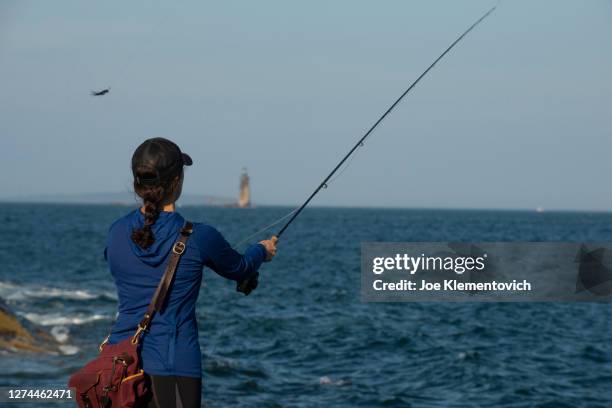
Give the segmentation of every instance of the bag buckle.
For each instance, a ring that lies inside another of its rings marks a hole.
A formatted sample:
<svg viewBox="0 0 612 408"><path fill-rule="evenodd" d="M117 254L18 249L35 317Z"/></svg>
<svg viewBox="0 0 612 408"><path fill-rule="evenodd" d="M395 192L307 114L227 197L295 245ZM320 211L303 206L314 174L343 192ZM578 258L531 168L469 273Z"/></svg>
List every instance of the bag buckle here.
<svg viewBox="0 0 612 408"><path fill-rule="evenodd" d="M176 242L173 247L173 252L178 255L182 255L186 248L186 246L183 242L179 241L180 242Z"/></svg>
<svg viewBox="0 0 612 408"><path fill-rule="evenodd" d="M140 335L145 329L145 327L144 327L139 324L136 332L132 338L131 341L132 344L137 344Z"/></svg>
<svg viewBox="0 0 612 408"><path fill-rule="evenodd" d="M99 348L98 346L100 352L102 351L104 346L108 343L110 336L110 334L108 334L101 344L99 346Z"/></svg>

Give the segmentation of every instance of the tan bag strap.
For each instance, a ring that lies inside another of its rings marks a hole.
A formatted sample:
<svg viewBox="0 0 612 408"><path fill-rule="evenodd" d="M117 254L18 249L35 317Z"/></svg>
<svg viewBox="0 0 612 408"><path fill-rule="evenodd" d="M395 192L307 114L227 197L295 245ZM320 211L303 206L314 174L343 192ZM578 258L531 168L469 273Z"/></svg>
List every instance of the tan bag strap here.
<svg viewBox="0 0 612 408"><path fill-rule="evenodd" d="M139 324L136 332L132 338L133 345L138 342L142 332L148 329L155 312L159 312L162 308L172 282L180 259L186 248L186 244L190 235L193 231L193 224L187 221L181 230L179 238L172 248L169 261L161 280L151 301L142 319Z"/></svg>

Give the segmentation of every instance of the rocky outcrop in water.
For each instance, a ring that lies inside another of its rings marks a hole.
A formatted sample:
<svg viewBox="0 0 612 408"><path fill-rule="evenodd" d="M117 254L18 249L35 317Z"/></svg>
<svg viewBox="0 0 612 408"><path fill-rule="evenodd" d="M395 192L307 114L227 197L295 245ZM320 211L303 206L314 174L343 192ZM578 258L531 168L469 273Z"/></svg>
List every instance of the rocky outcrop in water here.
<svg viewBox="0 0 612 408"><path fill-rule="evenodd" d="M59 345L52 335L42 328L29 321L18 316L11 310L4 300L0 298L0 351L48 353L60 353Z"/></svg>

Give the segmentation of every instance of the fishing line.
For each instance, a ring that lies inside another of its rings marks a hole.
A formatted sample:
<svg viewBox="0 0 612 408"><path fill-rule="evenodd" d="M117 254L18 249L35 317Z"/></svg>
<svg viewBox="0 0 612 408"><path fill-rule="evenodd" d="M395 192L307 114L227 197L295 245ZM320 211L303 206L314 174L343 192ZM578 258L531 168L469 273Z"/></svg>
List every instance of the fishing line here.
<svg viewBox="0 0 612 408"><path fill-rule="evenodd" d="M356 149L355 154L351 155L351 156L344 165L342 169L332 178L326 183L326 187L333 183L349 168L353 161L357 156L359 152L360 151ZM359 146L363 148L363 144Z"/></svg>
<svg viewBox="0 0 612 408"><path fill-rule="evenodd" d="M365 140L386 117L400 102L418 83L447 53L481 22L491 14L498 6L494 6L477 20L464 32L422 73L400 96L369 129L358 141L334 168L301 206L294 210L293 214L289 220L280 230L276 235L277 240L281 236L288 227L318 193L322 189L326 188L331 178L346 161L350 158L357 148L363 145ZM347 168L345 167L343 171Z"/></svg>
<svg viewBox="0 0 612 408"><path fill-rule="evenodd" d="M290 216L297 211L300 207L297 207L291 211L283 216L277 219L271 223L259 229L255 232L233 245L233 247L237 248L246 243L256 236L265 232L269 230ZM342 169L331 179L329 180L323 188L327 188L331 184L345 172L352 162L357 155L357 153L349 158Z"/></svg>
<svg viewBox="0 0 612 408"><path fill-rule="evenodd" d="M299 207L297 207L291 211L283 216L277 219L271 223L259 229L255 232L233 245L233 247L237 248L246 243L254 237L262 233L267 231L289 217L299 209ZM331 184L344 173L344 172L350 165L356 156L357 155L353 155L345 164L343 168L331 179L327 182L325 188L327 188Z"/></svg>
<svg viewBox="0 0 612 408"><path fill-rule="evenodd" d="M292 211L281 217L250 235L233 245L233 247L239 247L239 246L244 244L250 240L254 237L270 229L289 217L290 216L297 211L299 207L294 208Z"/></svg>

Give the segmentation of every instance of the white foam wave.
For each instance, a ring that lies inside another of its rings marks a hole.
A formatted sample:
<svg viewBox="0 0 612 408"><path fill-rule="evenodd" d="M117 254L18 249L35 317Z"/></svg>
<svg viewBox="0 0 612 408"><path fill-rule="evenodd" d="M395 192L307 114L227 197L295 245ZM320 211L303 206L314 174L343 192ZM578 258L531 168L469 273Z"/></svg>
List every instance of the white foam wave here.
<svg viewBox="0 0 612 408"><path fill-rule="evenodd" d="M117 299L116 294L111 292L93 293L87 290L77 289L64 289L52 287L38 286L26 286L16 285L5 282L0 282L0 297L10 300L25 300L29 298L58 298L80 300L89 300L103 297L107 297L113 299Z"/></svg>
<svg viewBox="0 0 612 408"><path fill-rule="evenodd" d="M60 343L66 343L68 339L69 335L69 331L67 327L65 326L55 326L51 328L50 332L53 337Z"/></svg>
<svg viewBox="0 0 612 408"><path fill-rule="evenodd" d="M110 320L112 317L100 314L79 314L71 316L67 316L56 313L45 314L31 313L19 313L20 315L33 322L43 326L79 325L99 320Z"/></svg>
<svg viewBox="0 0 612 408"><path fill-rule="evenodd" d="M328 376L323 376L319 378L319 384L322 385L341 386L348 385L352 384L350 380L345 380L341 379L336 381L331 378Z"/></svg>
<svg viewBox="0 0 612 408"><path fill-rule="evenodd" d="M72 355L76 354L80 350L79 347L71 345L60 345L59 348L62 354L67 355Z"/></svg>

